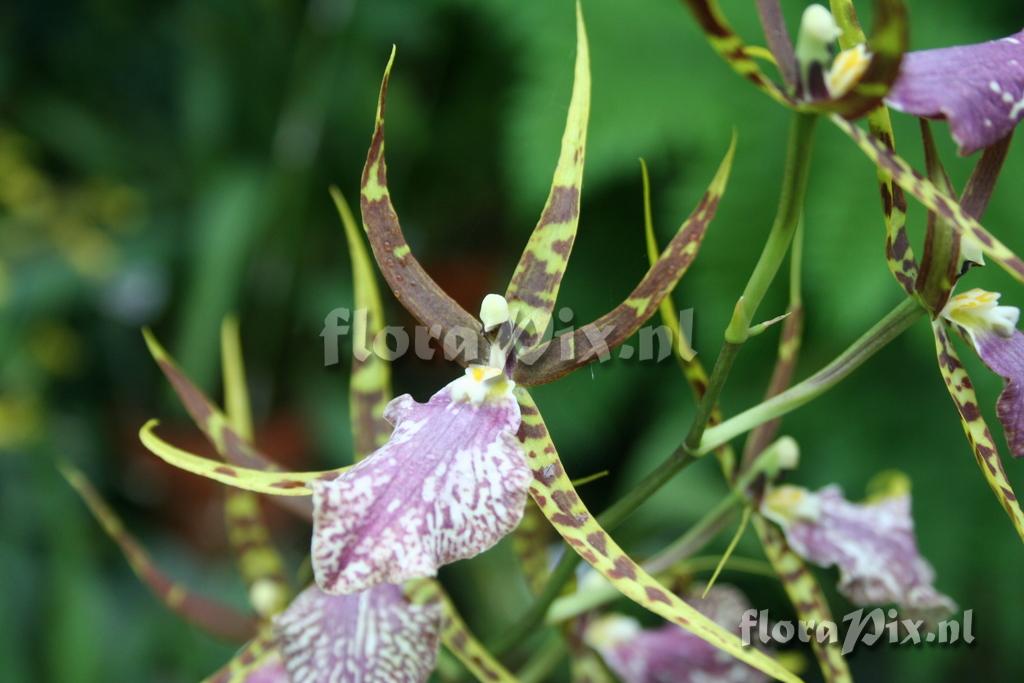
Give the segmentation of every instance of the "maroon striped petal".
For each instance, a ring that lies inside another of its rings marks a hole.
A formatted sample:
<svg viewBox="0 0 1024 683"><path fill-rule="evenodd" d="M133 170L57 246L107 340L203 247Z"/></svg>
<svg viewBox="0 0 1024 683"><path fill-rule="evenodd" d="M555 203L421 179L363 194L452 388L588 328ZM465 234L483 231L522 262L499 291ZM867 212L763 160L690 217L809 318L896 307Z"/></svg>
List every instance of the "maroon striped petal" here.
<svg viewBox="0 0 1024 683"><path fill-rule="evenodd" d="M915 116L947 119L961 155L967 155L995 143L1012 131L1024 116L1024 29L1012 36L979 44L959 46L907 53L903 59L899 75L885 101L895 109Z"/></svg>
<svg viewBox="0 0 1024 683"><path fill-rule="evenodd" d="M531 477L515 435L520 423L520 410L511 392L514 385L496 370L471 366L464 376L447 385L422 405L406 394L389 402L384 415L395 427L389 442L335 480L315 482L312 557L317 582L326 592L353 593L381 583L399 583L408 579L435 575L437 567L484 552L517 526L522 516Z"/></svg>
<svg viewBox="0 0 1024 683"><path fill-rule="evenodd" d="M584 636L586 643L598 651L610 669L625 683L702 683L708 681L728 681L732 683L756 683L768 680L767 676L674 624L668 623L656 628L643 629L635 619L617 613L598 618L588 625ZM700 612L728 630L738 633L743 613L750 608L748 601L736 588L716 585L705 598L694 596L687 600Z"/></svg>
<svg viewBox="0 0 1024 683"><path fill-rule="evenodd" d="M287 610L274 619L274 627L278 643L291 683L319 683L326 681L361 683L419 683L428 679L436 661L441 621L441 608L438 603L410 604L397 585L383 584L363 592L342 596L328 595L313 584L295 599Z"/></svg>
<svg viewBox="0 0 1024 683"><path fill-rule="evenodd" d="M823 567L838 565L840 572L839 591L858 606L897 603L908 612L928 618L940 618L957 609L952 600L934 589L934 570L918 551L914 534L910 494L905 493L861 504L848 502L837 485L830 485L816 492L790 485L773 488L766 496L761 511L768 518L780 525L792 549L810 562Z"/></svg>
<svg viewBox="0 0 1024 683"><path fill-rule="evenodd" d="M998 305L1000 294L979 289L973 289L952 297L942 311L942 317L954 324L974 347L977 353L989 368L1003 378L1005 383L997 402L997 415L1002 425L1010 451L1016 457L1024 456L1024 362L1024 335L1016 327L1021 312L1016 307Z"/></svg>

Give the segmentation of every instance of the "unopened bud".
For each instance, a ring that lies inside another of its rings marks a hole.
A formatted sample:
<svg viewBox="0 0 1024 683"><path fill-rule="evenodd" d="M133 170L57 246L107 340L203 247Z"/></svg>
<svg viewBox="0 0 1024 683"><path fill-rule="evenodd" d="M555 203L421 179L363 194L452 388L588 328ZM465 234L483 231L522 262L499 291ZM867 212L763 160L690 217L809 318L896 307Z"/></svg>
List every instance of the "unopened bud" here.
<svg viewBox="0 0 1024 683"><path fill-rule="evenodd" d="M480 319L483 325L485 331L490 332L509 320L509 308L507 300L502 296L498 294L491 293L486 295L482 302L480 312Z"/></svg>

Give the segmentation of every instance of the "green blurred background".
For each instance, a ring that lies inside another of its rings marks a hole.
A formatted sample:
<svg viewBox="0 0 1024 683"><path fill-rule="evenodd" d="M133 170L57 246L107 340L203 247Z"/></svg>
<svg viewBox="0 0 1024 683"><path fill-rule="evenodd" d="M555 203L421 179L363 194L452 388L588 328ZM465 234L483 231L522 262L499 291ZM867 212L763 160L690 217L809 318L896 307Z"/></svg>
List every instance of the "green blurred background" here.
<svg viewBox="0 0 1024 683"><path fill-rule="evenodd" d="M227 547L216 486L171 469L142 450L134 434L146 417L161 416L170 439L198 450L202 443L148 357L138 329L149 324L199 383L218 395L218 321L230 310L240 314L262 446L302 469L336 466L350 461L345 365L324 368L319 333L327 312L352 302L347 246L326 189L334 183L355 200L380 78L392 42L398 46L387 122L391 187L409 241L428 270L470 311L488 291L502 290L544 202L568 103L574 47L573 3L453 0L136 2L117 0L16 2L0 11L0 569L0 660L5 681L193 681L212 671L234 651L180 622L148 594L52 465L59 455L83 467L169 572L201 591L245 604ZM732 74L713 54L680 2L585 0L594 85L580 232L560 299L585 323L619 302L645 270L638 156L651 165L658 235L665 241L697 200L736 128L740 141L730 186L698 260L675 294L677 307L695 309L695 348L711 364L729 312L756 258L775 208L788 114ZM974 613L976 643L954 648L860 648L850 661L861 680L1020 680L1024 550L976 468L936 368L930 335L923 321L830 394L786 419L783 429L801 442L804 461L791 480L811 487L838 481L854 499L876 471L897 467L911 476L920 547L938 571L938 587ZM901 292L886 270L874 169L840 133L820 126L806 213L805 300L809 311L801 376L827 362L898 301ZM657 463L682 437L694 407L675 365L617 361L595 366L535 393L573 477L608 469L612 475L583 488L588 505L599 510ZM725 491L713 462L694 465L646 504L618 534L629 550L644 556L681 533ZM442 575L474 628L484 636L496 634L526 603L506 543L478 559L449 567ZM914 49L1007 36L1024 24L1019 1L909 0ZM758 401L770 372L776 334L768 333L745 348L722 400L728 413ZM985 223L1014 249L1024 251L1018 209L1024 154L1014 148ZM454 367L409 357L395 363L395 388L422 399L457 373ZM790 614L778 583L727 571L724 576L781 619ZM297 565L308 546L308 530L276 514L273 525ZM752 1L727 0L724 7L742 33L760 43ZM1007 289L1005 303L1024 303L1019 287L991 267L964 284ZM896 116L899 149L919 167L921 157L915 121ZM943 123L935 129L955 183L965 180L971 161L956 158ZM985 406L991 408L1000 384L965 352ZM783 312L784 277L761 307L764 318ZM388 296L390 322L409 324L408 315ZM760 558L756 540L747 533L737 553ZM910 219L919 245L925 213L914 205ZM1023 463L1007 463L1010 479L1024 488ZM793 27L805 2L782 2ZM849 609L831 590L836 613ZM818 573L831 588L835 573Z"/></svg>

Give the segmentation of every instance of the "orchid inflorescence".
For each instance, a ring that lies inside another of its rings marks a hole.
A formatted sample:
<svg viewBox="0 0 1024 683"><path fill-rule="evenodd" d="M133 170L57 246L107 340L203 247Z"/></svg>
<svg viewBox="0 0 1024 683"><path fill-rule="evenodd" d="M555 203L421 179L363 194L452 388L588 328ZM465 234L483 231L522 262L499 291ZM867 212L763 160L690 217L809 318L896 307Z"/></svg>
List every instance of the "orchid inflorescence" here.
<svg viewBox="0 0 1024 683"><path fill-rule="evenodd" d="M383 116L394 50L385 70L359 196L363 225L377 267L399 302L439 339L456 329L472 338L452 358L467 367L423 404L406 395L391 399L389 365L374 354L354 359L350 389L354 465L332 470L290 473L254 448L237 325L228 321L223 332L225 411L218 408L186 377L149 331L145 338L155 359L222 461L187 452L161 439L152 420L139 432L144 445L168 463L228 485L227 518L255 614L248 615L193 594L161 574L78 471L65 472L144 579L172 609L213 633L248 643L211 681L424 681L438 666L446 678L460 675L451 659L438 659L439 642L479 681L515 680L504 654L543 621L558 624L578 680L662 681L800 679L768 649L743 645L736 634L746 598L729 586L708 586L701 595L680 567L740 509L752 524L800 619L818 623L832 616L824 594L807 565L838 568L837 590L855 605L896 605L902 612L939 620L957 610L954 601L934 588L935 572L921 555L914 535L909 487L902 479L861 503L848 501L834 484L815 492L781 481L798 463L796 442L777 435L780 417L827 391L926 313L931 319L940 369L982 473L1023 539L1024 518L949 332L953 329L1006 384L996 408L1013 456L1024 456L1024 335L1016 329L1020 309L1000 303L1000 294L971 288L954 294L960 280L990 259L1024 282L1024 262L979 224L1024 106L1024 33L983 44L909 53L907 16L900 0L877 0L872 38L866 40L849 0L807 7L794 46L776 0L756 2L769 50L748 46L735 34L715 0L685 0L714 48L736 72L794 113L779 215L725 333L725 344L709 374L693 353L671 313L669 295L694 261L728 182L735 140L693 210L664 249L658 249L646 206L650 268L623 303L588 325L552 337L549 326L578 228L590 94L589 48L579 9L574 83L561 149L547 201L504 293L487 295L477 316L461 308L424 270L405 241L387 184ZM673 331L678 359L698 402L697 416L682 444L632 492L598 517L586 509L566 471L528 388L560 379L625 341L658 311ZM801 264L802 212L815 121L826 119L844 131L878 168L887 263L906 299L831 364L791 387L802 336ZM490 650L469 632L436 578L439 567L483 553L511 533L535 602ZM624 552L608 531L687 464L713 452L731 489L726 499L675 544L641 564ZM746 340L770 326L754 323L757 307L788 253L791 271L790 305L781 326L778 360L765 401L727 420L716 405L735 357ZM296 594L263 523L255 494L269 495L312 524L311 561L314 581ZM356 305L369 311L366 339L385 325L374 269L354 219L339 192L333 192L352 255ZM983 152L959 200L938 157L926 118L946 118L961 153ZM920 117L927 170L920 174L897 155L887 106ZM905 192L929 209L923 259L917 261L907 236ZM825 680L852 680L843 654L832 643L811 642ZM619 593L666 621L655 629L601 607ZM553 568L547 558L546 525L560 533L568 549ZM591 571L565 592L581 559ZM732 451L731 439L750 432L741 455ZM773 62L781 80L769 78L757 60ZM864 115L869 131L853 122Z"/></svg>

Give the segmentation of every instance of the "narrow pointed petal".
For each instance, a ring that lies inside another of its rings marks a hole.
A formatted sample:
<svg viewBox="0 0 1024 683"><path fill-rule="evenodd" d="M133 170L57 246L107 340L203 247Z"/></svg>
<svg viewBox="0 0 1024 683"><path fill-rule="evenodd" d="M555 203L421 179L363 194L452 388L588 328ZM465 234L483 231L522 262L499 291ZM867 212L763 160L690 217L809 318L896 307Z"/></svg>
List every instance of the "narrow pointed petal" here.
<svg viewBox="0 0 1024 683"><path fill-rule="evenodd" d="M362 683L421 683L429 678L436 660L441 618L441 608L437 603L412 605L397 585L383 584L362 592L343 596L326 594L314 585L302 592L283 613L274 619L274 628L282 657L292 683L319 683L323 681L358 681Z"/></svg>
<svg viewBox="0 0 1024 683"><path fill-rule="evenodd" d="M800 557L790 548L781 532L755 512L753 516L753 525L767 557L780 581L783 585L798 617L806 623L820 623L832 619L831 610L814 576L807 568ZM853 679L838 643L818 643L816 639L812 639L812 648L826 683L847 683ZM708 385L709 377L699 358L694 356L687 360L680 356L683 373L697 400L702 399ZM727 481L732 480L737 456L731 447L726 443L715 452ZM723 417L720 407L715 405L711 413L709 425L719 424ZM671 327L673 323L678 324L673 318L666 319L663 311L663 322ZM524 414L524 425L532 418ZM653 234L649 232L649 241L653 242ZM793 349L794 357L798 349Z"/></svg>
<svg viewBox="0 0 1024 683"><path fill-rule="evenodd" d="M522 516L530 474L514 436L520 424L520 412L511 392L511 384L502 378L481 380L473 367L466 375L445 386L422 405L406 394L391 401L384 416L396 427L388 443L338 479L314 483L314 530L312 556L317 583L330 593L352 593L380 583L399 583L408 579L435 575L439 566L474 556L486 550L515 528Z"/></svg>
<svg viewBox="0 0 1024 683"><path fill-rule="evenodd" d="M239 568L249 592L250 603L261 617L267 617L283 609L290 597L291 591L285 573L284 562L273 544L261 510L258 497L251 492L230 488L225 491L225 519L228 539L238 559ZM222 322L221 340L224 392L228 419L232 428L249 444L253 437L252 418L237 318L229 317Z"/></svg>
<svg viewBox="0 0 1024 683"><path fill-rule="evenodd" d="M982 217L987 207L1006 158L1012 135L1008 135L996 143L986 147L974 168L965 188L960 200L961 206L966 214L978 220Z"/></svg>
<svg viewBox="0 0 1024 683"><path fill-rule="evenodd" d="M1007 247L983 228L977 220L968 215L956 200L940 190L931 182L916 171L903 159L891 151L881 142L872 136L865 133L855 125L837 116L831 116L832 122L851 137L869 159L892 175L895 182L916 198L927 208L946 220L964 237L969 237L977 243L986 256L990 257L1019 282L1024 283L1024 262Z"/></svg>
<svg viewBox="0 0 1024 683"><path fill-rule="evenodd" d="M560 154L545 207L514 272L505 295L509 303L511 319L518 329L518 337L523 348L533 347L544 333L549 323L576 235L579 216L587 128L590 106L590 68L587 38L581 10L577 3L577 49L573 89Z"/></svg>
<svg viewBox="0 0 1024 683"><path fill-rule="evenodd" d="M707 681L728 681L732 683L756 683L769 680L765 674L737 660L722 656L720 651L705 641L673 624L645 629L635 619L617 614L600 617L588 625L584 639L600 653L605 661L624 683L659 683L663 681L678 683L703 683ZM751 607L745 596L733 587L721 586L712 589L705 598L691 596L691 602L698 611L729 632L738 633L743 613Z"/></svg>
<svg viewBox="0 0 1024 683"><path fill-rule="evenodd" d="M909 296L915 296L915 285L918 275L918 266L905 228L907 206L903 189L895 183L888 172L879 166L877 170L886 231L885 252L888 267L892 275ZM842 31L839 40L842 49L850 49L864 43L866 39L859 22L855 8L851 0L832 0L830 4L835 18ZM891 151L895 153L895 139L888 107L880 106L870 111L867 116L869 131Z"/></svg>
<svg viewBox="0 0 1024 683"><path fill-rule="evenodd" d="M980 411L973 385L961 362L941 320L935 320L932 324L940 370L948 390L960 416L963 428L976 460L987 482L1020 536L1024 541L1024 517L1013 489L1007 477L990 431Z"/></svg>
<svg viewBox="0 0 1024 683"><path fill-rule="evenodd" d="M454 360L464 364L487 359L489 346L483 336L480 322L446 294L426 272L413 255L404 237L388 190L385 158L384 127L385 100L394 56L393 50L385 71L380 92L373 135L361 182L361 209L363 221L377 264L397 299L422 324L427 326L440 325L442 339L452 332L471 337L475 342L476 358L469 358L464 355Z"/></svg>
<svg viewBox="0 0 1024 683"><path fill-rule="evenodd" d="M766 75L755 60L748 55L748 47L731 26L721 10L717 0L684 0L706 35L713 49L738 75L751 82L771 98L784 106L791 107L796 105L795 100Z"/></svg>
<svg viewBox="0 0 1024 683"><path fill-rule="evenodd" d="M556 337L529 354L521 357L514 376L518 383L529 386L550 382L599 358L608 358L607 354L630 336L657 311L661 302L674 288L697 255L708 226L714 216L727 183L735 149L735 136L709 187L692 213L682 224L659 258L624 302L597 320L574 331Z"/></svg>
<svg viewBox="0 0 1024 683"><path fill-rule="evenodd" d="M443 643L478 681L489 683L515 683L516 679L501 663L497 661L469 629L440 584L436 580L424 579L405 583L404 589L406 595L413 604L438 604L441 610L441 639Z"/></svg>
<svg viewBox="0 0 1024 683"><path fill-rule="evenodd" d="M1000 294L979 289L972 289L952 297L941 312L940 317L950 322L972 346L988 367L1004 379L1005 385L997 403L997 415L1003 426L1007 442L1013 455L1019 457L1024 454L1024 393L1021 388L1024 381L1024 335L1016 327L1020 317L1020 310L1012 306L999 305Z"/></svg>
<svg viewBox="0 0 1024 683"><path fill-rule="evenodd" d="M273 636L271 628L268 626L263 628L259 634L242 648L235 657L213 674L204 679L202 683L291 683Z"/></svg>
<svg viewBox="0 0 1024 683"><path fill-rule="evenodd" d="M229 605L197 595L171 579L155 565L147 552L141 545L125 528L121 520L90 483L83 473L66 463L58 465L63 476L81 497L104 530L118 545L136 575L171 611L208 633L230 641L244 641L256 633L256 621L254 617L242 613Z"/></svg>
<svg viewBox="0 0 1024 683"><path fill-rule="evenodd" d="M927 217L925 243L920 270L915 288L924 304L933 312L941 310L946 303L960 273L961 239L956 231L933 211L929 211ZM930 181L948 195L955 196L955 191L938 155L928 122L921 119L921 128L926 167Z"/></svg>
<svg viewBox="0 0 1024 683"><path fill-rule="evenodd" d="M835 621L827 600L817 580L800 555L791 548L782 532L758 513L753 515L753 525L766 555L781 583L800 620L806 623L818 624ZM829 683L851 683L853 679L843 653L841 643L828 641L822 642L815 638L810 643L825 681Z"/></svg>
<svg viewBox="0 0 1024 683"><path fill-rule="evenodd" d="M153 418L140 428L139 437L144 446L164 461L180 469L241 489L276 496L310 496L313 492L310 486L314 482L334 479L351 468L345 467L330 470L306 472L285 472L228 465L178 448L168 443L154 433L159 422Z"/></svg>
<svg viewBox="0 0 1024 683"><path fill-rule="evenodd" d="M721 650L780 680L793 682L801 680L767 655L743 645L738 637L719 626L663 586L622 550L585 507L567 476L537 408L529 394L521 388L516 390L522 412L531 419L530 435L546 444L540 449L527 451L528 460L533 476L530 493L541 509L572 549L611 583L626 597L656 614L696 635Z"/></svg>
<svg viewBox="0 0 1024 683"><path fill-rule="evenodd" d="M894 109L914 116L948 119L951 133L961 155L968 155L995 143L1011 132L1024 116L1024 30L1011 36L978 44L911 52L905 55L898 78L885 100Z"/></svg>
<svg viewBox="0 0 1024 683"><path fill-rule="evenodd" d="M919 553L914 535L910 496L906 493L863 504L851 503L844 498L838 486L830 485L815 493L789 484L772 489L766 496L760 510L763 514L781 527L791 547L808 561L823 567L838 566L840 573L838 590L855 604L863 606L896 603L909 612L943 619L956 609L954 602L934 589L934 570Z"/></svg>
<svg viewBox="0 0 1024 683"><path fill-rule="evenodd" d="M281 469L272 460L255 449L247 441L233 426L228 418L188 377L177 365L175 361L159 342L149 329L144 329L143 334L150 353L171 384L186 410L220 455L229 462L245 467L275 470Z"/></svg>
<svg viewBox="0 0 1024 683"><path fill-rule="evenodd" d="M779 0L756 0L756 6L767 43L777 65L784 84L791 91L796 88L798 76L797 62L792 42L781 9Z"/></svg>
<svg viewBox="0 0 1024 683"><path fill-rule="evenodd" d="M356 311L365 313L365 325L359 323L354 331L353 346L362 351L354 354L349 387L350 415L353 437L354 461L358 462L372 452L385 444L390 433L390 426L383 418L384 408L391 399L390 363L380 355L372 352L372 341L384 327L383 309L373 266L354 218L338 188L331 188L331 194L343 225L349 249L353 273L354 300Z"/></svg>

